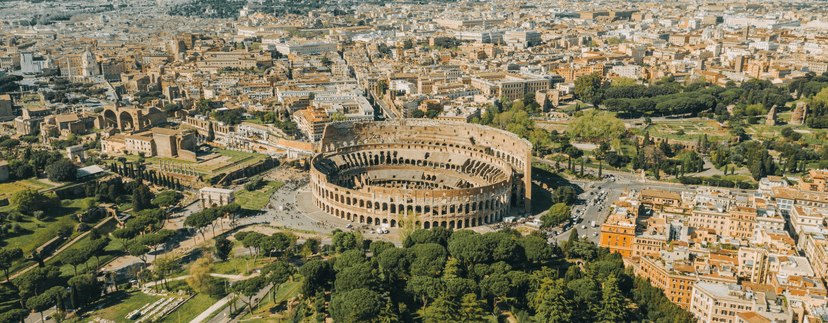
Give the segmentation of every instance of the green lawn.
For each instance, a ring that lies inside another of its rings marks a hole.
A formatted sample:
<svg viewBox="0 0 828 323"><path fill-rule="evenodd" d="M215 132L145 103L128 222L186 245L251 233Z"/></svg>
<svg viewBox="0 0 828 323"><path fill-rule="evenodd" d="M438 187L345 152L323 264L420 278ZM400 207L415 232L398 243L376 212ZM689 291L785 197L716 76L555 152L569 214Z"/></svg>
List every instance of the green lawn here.
<svg viewBox="0 0 828 323"><path fill-rule="evenodd" d="M177 309L164 317L157 322L168 323L189 322L222 298L224 296L219 296L211 297L204 293L200 293L195 296L186 302Z"/></svg>
<svg viewBox="0 0 828 323"><path fill-rule="evenodd" d="M73 232L78 223L76 214L85 211L83 204L83 199L76 199L72 200L62 200L69 204L50 213L51 218L41 221L29 216L23 216L21 220L16 222L22 227L20 232L7 234L5 239L0 244L5 248L22 248L25 257L29 255L38 247L59 235L59 232ZM25 260L16 262L12 265L9 271L10 275L33 264L33 261Z"/></svg>
<svg viewBox="0 0 828 323"><path fill-rule="evenodd" d="M89 259L85 264L82 264L77 267L78 273L93 269L99 264L103 264L123 253L123 247L120 242L111 239L110 242L105 249L105 254L99 257L97 261L94 257ZM64 265L59 260L59 254L56 254L53 258L47 261L47 265L53 265L60 266L61 276L70 277L74 275L74 268L70 265ZM102 235L106 235L117 228L117 221L112 220L99 227L99 231ZM78 248L91 238L87 235L79 240L69 249Z"/></svg>
<svg viewBox="0 0 828 323"><path fill-rule="evenodd" d="M211 273L231 275L248 275L248 267L250 270L260 268L272 262L276 258L268 258L266 254L265 257L260 257L254 262L252 258L231 258L225 261L213 262Z"/></svg>
<svg viewBox="0 0 828 323"><path fill-rule="evenodd" d="M284 183L277 181L266 181L266 185L255 191L248 191L243 189L235 193L236 201L242 208L250 210L259 210L267 204L272 194Z"/></svg>
<svg viewBox="0 0 828 323"><path fill-rule="evenodd" d="M40 181L35 178L30 178L32 179L19 180L15 182L4 183L0 183L0 199L8 198L12 196L14 193L28 189L34 189L39 190L45 188L49 188L53 186Z"/></svg>
<svg viewBox="0 0 828 323"><path fill-rule="evenodd" d="M139 309L145 305L156 301L163 297L149 296L135 289L128 291L121 291L108 295L99 302L104 304L102 309L90 314L89 321L97 317L117 322L128 322L126 315L135 310ZM91 306L93 309L95 306Z"/></svg>

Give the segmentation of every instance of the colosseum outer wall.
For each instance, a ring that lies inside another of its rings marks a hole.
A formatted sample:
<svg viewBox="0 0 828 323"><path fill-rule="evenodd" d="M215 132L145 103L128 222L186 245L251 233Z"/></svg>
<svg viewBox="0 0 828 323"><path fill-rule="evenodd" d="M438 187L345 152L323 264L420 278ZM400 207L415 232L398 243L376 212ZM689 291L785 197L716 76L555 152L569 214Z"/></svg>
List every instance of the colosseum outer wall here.
<svg viewBox="0 0 828 323"><path fill-rule="evenodd" d="M398 225L400 215L415 213L424 228L437 225L461 228L495 222L508 215L510 207L522 204L527 213L531 208L531 143L511 133L480 125L442 121L410 119L371 123L337 123L328 126L318 147L319 154L314 158L311 179L316 205L331 215L362 223ZM416 179L407 179L403 187L361 186L360 182L376 180L377 174L384 176L406 176L408 169L419 169L418 176L462 181L477 182L473 188L437 187L435 183L421 183ZM450 162L431 161L444 155L455 159L454 163ZM335 169L336 178L329 178L324 169ZM360 186L359 190L348 188L343 183ZM431 185L435 187L409 187L409 185ZM468 159L462 169L458 162ZM357 169L352 175L347 169ZM454 178L446 175L455 172Z"/></svg>

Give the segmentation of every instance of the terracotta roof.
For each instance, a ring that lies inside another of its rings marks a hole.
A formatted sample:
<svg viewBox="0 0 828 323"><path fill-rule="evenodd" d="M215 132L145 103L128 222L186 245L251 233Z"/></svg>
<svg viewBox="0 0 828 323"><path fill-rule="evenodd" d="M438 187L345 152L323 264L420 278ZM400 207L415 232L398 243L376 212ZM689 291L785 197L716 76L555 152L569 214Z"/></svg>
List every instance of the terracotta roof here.
<svg viewBox="0 0 828 323"><path fill-rule="evenodd" d="M741 318L741 319L748 323L769 323L772 321L762 316L761 316L754 312L744 312L736 314Z"/></svg>
<svg viewBox="0 0 828 323"><path fill-rule="evenodd" d="M649 189L643 189L641 195L644 196L650 196L664 199L668 199L679 200L681 196L677 193L672 192L668 191Z"/></svg>

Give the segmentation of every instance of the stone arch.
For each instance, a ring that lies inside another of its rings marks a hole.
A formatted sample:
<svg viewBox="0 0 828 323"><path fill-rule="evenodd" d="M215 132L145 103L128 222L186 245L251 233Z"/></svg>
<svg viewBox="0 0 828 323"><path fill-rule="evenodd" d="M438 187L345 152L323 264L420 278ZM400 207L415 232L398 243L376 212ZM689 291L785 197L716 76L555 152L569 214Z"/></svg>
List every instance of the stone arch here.
<svg viewBox="0 0 828 323"><path fill-rule="evenodd" d="M119 126L120 130L137 129L141 125L136 125L136 121L133 117L129 112L124 111L119 114L118 119Z"/></svg>
<svg viewBox="0 0 828 323"><path fill-rule="evenodd" d="M430 222L426 221L425 223L424 221L423 228L426 229L430 229Z"/></svg>
<svg viewBox="0 0 828 323"><path fill-rule="evenodd" d="M390 222L390 226L392 227L396 227L396 220L392 219Z"/></svg>
<svg viewBox="0 0 828 323"><path fill-rule="evenodd" d="M118 123L118 118L116 114L113 110L108 110L108 109L103 112L104 125L107 127L119 128Z"/></svg>

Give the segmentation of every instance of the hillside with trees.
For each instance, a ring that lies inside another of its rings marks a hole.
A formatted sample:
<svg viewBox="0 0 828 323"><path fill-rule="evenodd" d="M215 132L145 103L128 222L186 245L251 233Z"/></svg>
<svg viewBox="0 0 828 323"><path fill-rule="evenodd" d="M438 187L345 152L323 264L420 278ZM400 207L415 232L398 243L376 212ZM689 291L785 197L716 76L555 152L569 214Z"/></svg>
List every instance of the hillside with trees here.
<svg viewBox="0 0 828 323"><path fill-rule="evenodd" d="M488 322L505 320L510 316L520 322L695 322L691 314L669 301L659 289L653 287L645 280L631 276L624 266L620 255L578 239L575 232L561 245L549 244L542 235L521 236L517 231L509 229L483 234L468 230L453 231L440 227L429 230L417 230L405 239L401 249L388 242L363 240L360 235L349 232L336 231L332 246L323 248L336 253L335 258L311 260L299 268L304 298L290 319L296 322L331 317L334 322Z"/></svg>

